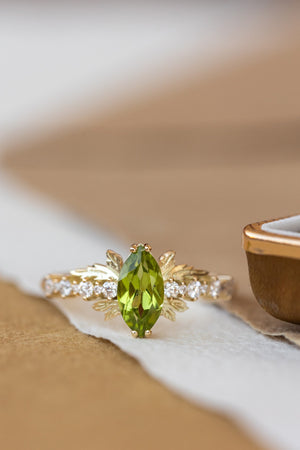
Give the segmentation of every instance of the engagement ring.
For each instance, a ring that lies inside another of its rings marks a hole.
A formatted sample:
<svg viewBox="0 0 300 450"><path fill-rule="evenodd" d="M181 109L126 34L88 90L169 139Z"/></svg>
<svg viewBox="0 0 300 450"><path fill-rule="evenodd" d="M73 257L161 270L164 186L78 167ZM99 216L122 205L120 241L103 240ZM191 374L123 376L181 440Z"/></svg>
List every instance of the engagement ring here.
<svg viewBox="0 0 300 450"><path fill-rule="evenodd" d="M106 265L97 264L81 269L73 270L66 274L51 274L43 279L42 284L46 297L59 297L66 300L80 295L84 300L93 302L93 309L105 313L105 320L112 319L120 314L131 331L133 337L151 337L152 328L161 315L167 319L175 321L177 312L183 312L188 309L187 302L199 300L214 301L231 300L233 289L233 280L231 276L213 274L205 270L201 270L185 264L175 265L175 251L169 251L161 255L157 263L151 252L151 246L147 244L133 244L130 249L131 253L124 263L122 257L111 249L106 252Z"/></svg>

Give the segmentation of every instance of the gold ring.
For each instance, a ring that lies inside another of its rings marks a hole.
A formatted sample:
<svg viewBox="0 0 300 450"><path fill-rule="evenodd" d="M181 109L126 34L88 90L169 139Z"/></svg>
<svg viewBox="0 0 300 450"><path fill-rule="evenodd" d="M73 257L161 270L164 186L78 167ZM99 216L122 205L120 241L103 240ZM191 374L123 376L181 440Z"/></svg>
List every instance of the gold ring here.
<svg viewBox="0 0 300 450"><path fill-rule="evenodd" d="M175 251L169 251L161 255L157 263L151 252L151 246L147 244L133 244L130 248L131 253L124 263L120 255L109 249L106 254L106 265L95 264L86 268L73 270L66 274L51 274L42 279L42 287L47 297L59 297L63 299L70 299L79 296L88 301L92 301L94 310L104 312L106 320L112 319L120 314L131 331L132 337L151 337L152 328L161 315L171 321L175 321L177 312L183 312L188 309L187 302L200 299L208 301L222 301L231 299L233 290L233 280L231 276L223 275L215 275L205 270L201 270L185 264L175 265Z"/></svg>

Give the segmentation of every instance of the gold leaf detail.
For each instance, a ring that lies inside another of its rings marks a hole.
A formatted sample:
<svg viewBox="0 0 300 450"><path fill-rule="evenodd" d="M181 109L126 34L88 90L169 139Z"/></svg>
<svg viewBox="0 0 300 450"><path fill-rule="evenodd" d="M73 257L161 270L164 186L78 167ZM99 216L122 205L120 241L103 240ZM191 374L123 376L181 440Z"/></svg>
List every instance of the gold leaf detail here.
<svg viewBox="0 0 300 450"><path fill-rule="evenodd" d="M183 312L187 310L188 308L184 300L180 299L170 299L169 302L170 304L173 308L174 309L179 312Z"/></svg>
<svg viewBox="0 0 300 450"><path fill-rule="evenodd" d="M171 278L175 281L179 283L183 283L187 284L191 281L199 279L207 275L209 271L198 269L196 269L192 266L190 266L183 264L182 265L178 265L173 268L171 272Z"/></svg>
<svg viewBox="0 0 300 450"><path fill-rule="evenodd" d="M179 283L183 283L187 284L191 281L197 280L208 275L208 271L204 270L196 269L192 266L184 264L179 265L175 265L175 251L168 251L161 255L159 259L159 263L162 273L164 281L172 279Z"/></svg>
<svg viewBox="0 0 300 450"><path fill-rule="evenodd" d="M175 321L176 319L176 315L174 309L169 304L164 302L164 304L161 311L161 315L168 319L172 321Z"/></svg>
<svg viewBox="0 0 300 450"><path fill-rule="evenodd" d="M117 281L118 279L118 274L110 267L105 266L100 264L95 264L92 266L88 266L87 268L77 269L70 272L72 276L79 276L81 279L99 281Z"/></svg>
<svg viewBox="0 0 300 450"><path fill-rule="evenodd" d="M105 321L110 320L119 315L120 314L120 310L118 304L116 305L114 305L110 310L105 313Z"/></svg>
<svg viewBox="0 0 300 450"><path fill-rule="evenodd" d="M105 312L105 320L109 320L115 317L120 314L120 310L119 308L118 301L116 300L111 300L105 299L107 300L101 300L95 303L94 303L93 307L96 311Z"/></svg>
<svg viewBox="0 0 300 450"><path fill-rule="evenodd" d="M107 250L106 255L107 258L106 261L107 266L112 268L113 270L119 274L120 271L123 265L123 261L122 256L112 250Z"/></svg>
<svg viewBox="0 0 300 450"><path fill-rule="evenodd" d="M159 263L162 273L163 279L165 280L169 280L172 269L175 267L175 255L176 255L174 251L168 251L164 253L159 257Z"/></svg>
<svg viewBox="0 0 300 450"><path fill-rule="evenodd" d="M105 299L106 300L100 300L93 304L93 308L97 311L106 311L111 308L114 304L114 302L113 300L109 300Z"/></svg>

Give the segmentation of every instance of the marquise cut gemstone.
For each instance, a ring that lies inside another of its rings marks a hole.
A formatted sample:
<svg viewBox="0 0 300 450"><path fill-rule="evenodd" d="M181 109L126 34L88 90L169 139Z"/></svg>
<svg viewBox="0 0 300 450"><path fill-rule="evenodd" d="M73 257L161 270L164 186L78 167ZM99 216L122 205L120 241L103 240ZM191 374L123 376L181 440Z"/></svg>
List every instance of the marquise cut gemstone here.
<svg viewBox="0 0 300 450"><path fill-rule="evenodd" d="M131 330L136 331L139 337L144 337L146 330L150 330L159 318L164 298L164 284L160 268L154 257L146 250L144 246L139 245L136 252L131 254L125 262L120 272L117 290L117 296L121 313L125 322Z"/></svg>

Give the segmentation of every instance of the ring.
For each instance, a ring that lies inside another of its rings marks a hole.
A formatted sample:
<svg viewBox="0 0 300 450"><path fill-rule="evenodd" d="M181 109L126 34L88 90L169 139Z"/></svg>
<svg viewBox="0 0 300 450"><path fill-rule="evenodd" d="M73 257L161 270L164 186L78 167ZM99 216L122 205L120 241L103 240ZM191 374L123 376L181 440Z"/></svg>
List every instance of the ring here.
<svg viewBox="0 0 300 450"><path fill-rule="evenodd" d="M86 268L73 270L66 274L51 274L42 279L42 287L47 297L58 297L64 299L70 299L79 296L88 301L93 301L94 310L104 312L106 321L120 315L131 330L132 337L151 337L152 328L161 316L175 322L177 312L183 312L188 309L187 302L202 299L210 302L231 300L233 291L233 280L231 276L223 275L215 275L205 270L201 270L185 264L175 265L175 251L169 251L162 254L157 262L151 253L151 246L147 244L133 244L130 249L131 253L124 263L119 254L109 249L106 254L106 265L95 264Z"/></svg>

